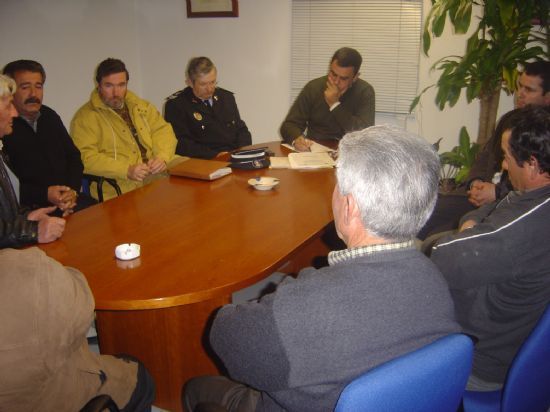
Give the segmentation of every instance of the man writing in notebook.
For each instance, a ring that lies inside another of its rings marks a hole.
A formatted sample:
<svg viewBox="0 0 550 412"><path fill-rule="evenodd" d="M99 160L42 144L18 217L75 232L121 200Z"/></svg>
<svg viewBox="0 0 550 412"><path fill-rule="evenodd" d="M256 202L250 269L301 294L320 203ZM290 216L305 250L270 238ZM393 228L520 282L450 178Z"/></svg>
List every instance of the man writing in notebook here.
<svg viewBox="0 0 550 412"><path fill-rule="evenodd" d="M351 48L345 47L336 51L332 57L327 75L313 80L306 84L294 102L280 128L280 132L284 142L291 144L299 151L308 151L314 140L340 140L345 133L363 129L374 124L375 110L375 93L373 87L365 81L359 78L362 58L358 51Z"/></svg>

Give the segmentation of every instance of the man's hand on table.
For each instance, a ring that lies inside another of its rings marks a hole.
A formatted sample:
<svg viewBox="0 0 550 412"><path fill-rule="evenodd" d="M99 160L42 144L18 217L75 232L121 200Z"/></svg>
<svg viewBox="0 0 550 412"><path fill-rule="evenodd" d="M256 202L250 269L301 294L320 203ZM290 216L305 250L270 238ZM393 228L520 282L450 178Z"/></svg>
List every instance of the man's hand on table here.
<svg viewBox="0 0 550 412"><path fill-rule="evenodd" d="M157 158L153 158L148 161L147 165L151 174L155 174L160 173L166 170L167 168L166 162L164 160Z"/></svg>
<svg viewBox="0 0 550 412"><path fill-rule="evenodd" d="M227 156L230 153L227 151L221 151L223 152L219 152L214 158L214 159L219 160L225 160Z"/></svg>
<svg viewBox="0 0 550 412"><path fill-rule="evenodd" d="M292 144L293 146L296 150L301 152L310 151L310 148L313 143L313 141L308 139L303 136L299 136L294 140Z"/></svg>
<svg viewBox="0 0 550 412"><path fill-rule="evenodd" d="M132 165L128 167L128 170L127 175L128 179L138 181L142 181L151 173L150 169L148 165L143 163L139 163L139 164Z"/></svg>
<svg viewBox="0 0 550 412"><path fill-rule="evenodd" d="M78 196L76 191L71 188L67 186L59 185L48 186L48 201L54 205L62 211L63 211L63 216L66 216L71 213L76 205L77 198Z"/></svg>
<svg viewBox="0 0 550 412"><path fill-rule="evenodd" d="M46 208L42 208L31 211L27 216L27 219L33 221L38 221L38 243L47 243L52 242L61 237L66 223L64 219L56 217L49 216L48 213L52 213L57 207L55 206Z"/></svg>

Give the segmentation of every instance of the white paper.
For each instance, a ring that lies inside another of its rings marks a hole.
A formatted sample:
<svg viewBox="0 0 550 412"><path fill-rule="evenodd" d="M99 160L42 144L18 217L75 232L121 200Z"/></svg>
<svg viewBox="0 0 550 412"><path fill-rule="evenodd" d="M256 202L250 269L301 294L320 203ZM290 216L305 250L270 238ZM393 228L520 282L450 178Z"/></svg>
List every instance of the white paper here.
<svg viewBox="0 0 550 412"><path fill-rule="evenodd" d="M289 162L292 169L309 169L328 168L332 168L335 166L335 162L330 155L326 152L300 152L296 153L289 153L288 158Z"/></svg>
<svg viewBox="0 0 550 412"><path fill-rule="evenodd" d="M287 169L291 168L289 160L287 157L270 157L270 168L273 169Z"/></svg>
<svg viewBox="0 0 550 412"><path fill-rule="evenodd" d="M314 141L310 147L310 152L318 153L319 152L332 152L336 151L336 150L315 142ZM282 143L281 145L295 152L298 152L293 146L287 143Z"/></svg>
<svg viewBox="0 0 550 412"><path fill-rule="evenodd" d="M232 172L231 168L227 167L223 168L218 169L210 174L209 177L211 180L216 179L229 174Z"/></svg>
<svg viewBox="0 0 550 412"><path fill-rule="evenodd" d="M314 143L310 146L310 151L315 153L324 152L331 152L336 151L324 145L320 144L316 142L312 142Z"/></svg>

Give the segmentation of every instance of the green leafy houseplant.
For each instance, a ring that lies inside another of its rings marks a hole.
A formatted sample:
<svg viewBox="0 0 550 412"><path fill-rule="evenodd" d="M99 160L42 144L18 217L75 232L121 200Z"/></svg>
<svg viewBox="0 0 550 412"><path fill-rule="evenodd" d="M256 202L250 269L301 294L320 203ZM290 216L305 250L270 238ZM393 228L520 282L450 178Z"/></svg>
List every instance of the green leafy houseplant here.
<svg viewBox="0 0 550 412"><path fill-rule="evenodd" d="M477 142L482 145L490 138L495 126L501 89L510 94L515 90L518 76L518 67L533 59L548 58L549 43L548 28L549 0L432 0L432 7L426 19L423 32L423 51L427 56L431 43L431 37L441 37L448 17L456 34L463 34L467 32L471 24L473 5L479 6L481 13L477 28L467 41L464 56L447 56L437 61L431 68L442 72L436 85L427 86L413 101L410 108L411 112L427 90L435 86L437 90L435 101L439 109L443 110L447 103L451 108L456 104L464 88L468 103L479 98L480 104L479 124Z"/></svg>
<svg viewBox="0 0 550 412"><path fill-rule="evenodd" d="M454 147L451 151L442 153L440 157L442 168L442 174L441 178L443 190L450 189L450 186L464 182L467 177L474 162L480 147L480 145L476 143L471 143L469 135L466 128L462 126L459 136L459 145ZM454 184L449 185L450 182Z"/></svg>

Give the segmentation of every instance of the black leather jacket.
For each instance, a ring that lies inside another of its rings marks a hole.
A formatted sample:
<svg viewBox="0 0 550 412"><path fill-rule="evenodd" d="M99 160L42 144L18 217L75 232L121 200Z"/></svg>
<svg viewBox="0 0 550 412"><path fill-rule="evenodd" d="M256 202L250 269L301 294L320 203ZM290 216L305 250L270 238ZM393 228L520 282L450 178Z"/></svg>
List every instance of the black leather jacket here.
<svg viewBox="0 0 550 412"><path fill-rule="evenodd" d="M26 214L21 211L2 159L0 151L0 248L11 247L17 247L38 242L38 222L30 221L26 219Z"/></svg>

